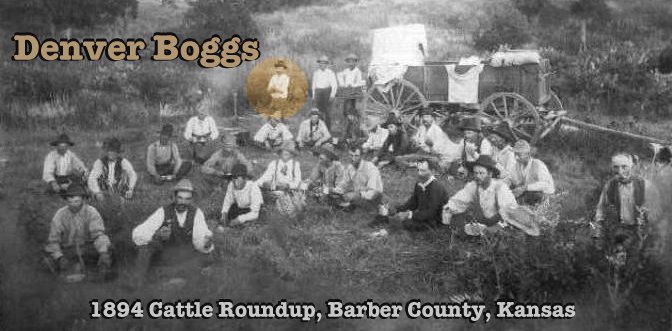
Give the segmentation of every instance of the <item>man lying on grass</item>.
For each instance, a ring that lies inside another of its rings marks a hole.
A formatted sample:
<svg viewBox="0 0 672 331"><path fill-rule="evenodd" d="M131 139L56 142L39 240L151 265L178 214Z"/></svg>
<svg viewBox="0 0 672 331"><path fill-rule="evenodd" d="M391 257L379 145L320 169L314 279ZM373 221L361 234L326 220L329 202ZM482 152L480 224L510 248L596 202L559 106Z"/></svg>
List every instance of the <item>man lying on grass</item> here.
<svg viewBox="0 0 672 331"><path fill-rule="evenodd" d="M137 175L131 163L125 158L121 157L122 148L121 143L117 138L109 138L103 145L106 154L101 158L95 161L88 179L88 187L98 201L105 199L105 193L115 193L119 194L126 199L132 199L134 189L137 182Z"/></svg>
<svg viewBox="0 0 672 331"><path fill-rule="evenodd" d="M151 176L155 184L159 185L166 181L179 180L188 174L191 168L191 162L182 160L177 144L171 141L173 134L173 126L170 124L164 124L159 134L159 140L149 145L147 152L147 171Z"/></svg>
<svg viewBox="0 0 672 331"><path fill-rule="evenodd" d="M242 164L235 164L231 172L231 182L229 183L223 203L221 216L218 231L222 232L224 225L233 226L237 226L242 225L247 222L258 220L261 206L263 203L263 199L261 191L258 186L251 178L248 174L246 166Z"/></svg>
<svg viewBox="0 0 672 331"><path fill-rule="evenodd" d="M152 257L156 254L160 254L165 248L175 248L183 251L190 250L186 247L192 247L197 251L204 254L208 254L213 251L212 233L208 227L203 211L194 205L194 187L189 179L181 179L173 189L173 198L170 204L159 208L142 223L135 227L132 231L132 240L138 248L138 253L136 263L136 277L142 283L149 268ZM207 266L210 262L209 256L204 256L202 262L202 266Z"/></svg>
<svg viewBox="0 0 672 331"><path fill-rule="evenodd" d="M52 146L57 148L46 155L44 162L43 171L43 180L48 184L47 191L50 193L62 193L66 191L71 184L83 184L85 181L87 169L83 162L79 159L75 153L68 149L75 144L70 139L67 134L63 133L55 140L49 143Z"/></svg>
<svg viewBox="0 0 672 331"><path fill-rule="evenodd" d="M87 195L85 188L81 184L77 185L71 185L63 195L67 202L67 206L63 207L56 212L52 220L45 250L49 256L45 261L53 271L57 271L64 275L70 271L82 272L87 262L97 260L101 273L107 273L111 264L111 258L108 251L111 244L109 239L105 232L105 227L101 216L96 209L85 202Z"/></svg>

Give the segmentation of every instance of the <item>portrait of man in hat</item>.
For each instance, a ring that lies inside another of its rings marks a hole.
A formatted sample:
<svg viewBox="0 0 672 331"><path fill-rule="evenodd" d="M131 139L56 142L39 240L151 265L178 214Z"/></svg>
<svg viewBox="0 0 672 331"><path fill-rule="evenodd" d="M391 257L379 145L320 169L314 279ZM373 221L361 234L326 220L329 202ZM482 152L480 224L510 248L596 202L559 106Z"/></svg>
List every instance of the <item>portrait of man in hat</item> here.
<svg viewBox="0 0 672 331"><path fill-rule="evenodd" d="M362 94L362 90L365 86L365 82L361 71L357 66L359 59L356 54L350 53L345 57L346 68L341 71L337 74L339 93L343 99L343 110L344 114L349 110L355 109L357 100Z"/></svg>
<svg viewBox="0 0 672 331"><path fill-rule="evenodd" d="M302 176L300 162L295 159L296 153L293 142L285 142L277 151L278 157L274 160L270 161L265 171L255 182L260 188L271 191L275 191L280 190L285 191L298 189L302 180Z"/></svg>
<svg viewBox="0 0 672 331"><path fill-rule="evenodd" d="M313 100L313 107L316 107L323 116L326 125L329 130L331 130L331 106L337 92L338 84L336 74L328 67L330 63L329 59L325 54L317 59L318 69L313 74L311 88Z"/></svg>
<svg viewBox="0 0 672 331"><path fill-rule="evenodd" d="M263 124L254 136L253 140L258 146L268 150L273 150L283 145L287 141L291 142L294 138L287 125L281 122L282 116L280 112L276 112L268 116L267 123Z"/></svg>
<svg viewBox="0 0 672 331"><path fill-rule="evenodd" d="M167 181L179 180L188 174L191 169L191 162L183 160L180 155L178 145L172 141L173 135L173 124L164 124L159 132L159 139L153 143L149 145L147 152L146 166L149 173L155 184L161 184Z"/></svg>
<svg viewBox="0 0 672 331"><path fill-rule="evenodd" d="M50 142L50 146L55 147L55 149L49 152L44 160L42 179L47 185L48 192L53 193L64 193L71 184L83 184L87 175L87 169L85 165L74 152L69 149L76 144L70 140L68 135L64 133L58 136L56 140Z"/></svg>
<svg viewBox="0 0 672 331"><path fill-rule="evenodd" d="M313 169L309 177L302 183L302 187L310 192L312 196L321 199L327 196L327 195L335 192L336 187L344 185L345 177L345 169L343 165L339 160L339 157L335 150L331 144L326 144L319 149L318 156L319 160Z"/></svg>
<svg viewBox="0 0 672 331"><path fill-rule="evenodd" d="M283 59L279 59L275 61L273 68L273 73L267 86L267 91L271 97L270 111L273 113L278 112L283 120L285 118L285 112L288 105L287 101L289 93L290 79L289 75L287 73L287 65Z"/></svg>
<svg viewBox="0 0 672 331"><path fill-rule="evenodd" d="M225 225L232 226L237 226L242 225L247 222L258 220L261 207L263 203L263 197L259 186L253 181L248 173L246 165L241 164L237 164L233 166L231 174L231 181L228 185L222 206L219 228L220 233Z"/></svg>
<svg viewBox="0 0 672 331"><path fill-rule="evenodd" d="M205 175L203 178L207 187L204 188L206 192L210 192L216 187L220 187L227 188L230 180L230 175L235 164L244 164L250 173L253 169L253 165L237 146L235 138L232 134L225 134L221 148L214 153L201 167L201 172Z"/></svg>
<svg viewBox="0 0 672 331"><path fill-rule="evenodd" d="M526 205L535 205L541 202L546 196L555 193L555 186L552 175L543 161L532 157L532 149L529 143L524 140L518 140L514 146L514 152L516 160L515 166L507 171L509 176L505 179L511 188L519 203Z"/></svg>
<svg viewBox="0 0 672 331"><path fill-rule="evenodd" d="M103 200L105 197L105 193L110 194L119 194L126 199L132 199L134 190L137 180L137 174L129 160L121 156L122 150L122 143L115 137L107 139L103 144L104 156L95 161L88 179L88 185L89 189L97 200Z"/></svg>

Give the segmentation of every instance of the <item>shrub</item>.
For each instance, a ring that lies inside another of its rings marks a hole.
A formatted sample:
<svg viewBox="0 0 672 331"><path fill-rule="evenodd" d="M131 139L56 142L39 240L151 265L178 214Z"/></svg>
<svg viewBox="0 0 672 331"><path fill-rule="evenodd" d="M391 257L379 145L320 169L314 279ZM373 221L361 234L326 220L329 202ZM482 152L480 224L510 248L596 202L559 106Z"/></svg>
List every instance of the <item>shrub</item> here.
<svg viewBox="0 0 672 331"><path fill-rule="evenodd" d="M489 51L497 49L501 45L508 45L512 47L519 47L531 41L532 39L531 29L527 19L523 14L507 2L498 2L486 7L485 15L479 19L478 24L479 26L473 37L474 43L474 47L478 50Z"/></svg>

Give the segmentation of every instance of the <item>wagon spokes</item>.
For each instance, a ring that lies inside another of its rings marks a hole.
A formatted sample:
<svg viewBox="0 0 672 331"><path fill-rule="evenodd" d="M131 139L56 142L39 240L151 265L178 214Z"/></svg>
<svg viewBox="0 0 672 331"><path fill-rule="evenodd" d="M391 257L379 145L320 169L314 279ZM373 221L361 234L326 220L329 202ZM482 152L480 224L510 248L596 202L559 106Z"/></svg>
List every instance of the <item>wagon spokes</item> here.
<svg viewBox="0 0 672 331"><path fill-rule="evenodd" d="M402 117L402 121L409 127L415 127L418 111L427 104L425 97L415 85L404 79L395 79L383 86L379 85L375 85L369 88L367 92L367 103L365 106L367 111L376 113L385 116L392 112Z"/></svg>

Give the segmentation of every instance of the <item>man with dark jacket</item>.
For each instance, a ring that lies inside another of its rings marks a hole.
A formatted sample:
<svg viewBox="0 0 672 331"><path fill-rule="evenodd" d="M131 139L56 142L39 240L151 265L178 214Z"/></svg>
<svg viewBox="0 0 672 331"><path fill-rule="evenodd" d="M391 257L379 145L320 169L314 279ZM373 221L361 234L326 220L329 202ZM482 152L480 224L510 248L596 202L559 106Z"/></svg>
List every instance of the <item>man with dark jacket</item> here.
<svg viewBox="0 0 672 331"><path fill-rule="evenodd" d="M380 168L384 167L384 166L395 162L396 157L402 155L409 153L410 151L409 147L410 145L408 136L399 119L392 112L385 123L380 127L387 129L388 135L382 146L377 152L376 156L371 161Z"/></svg>

